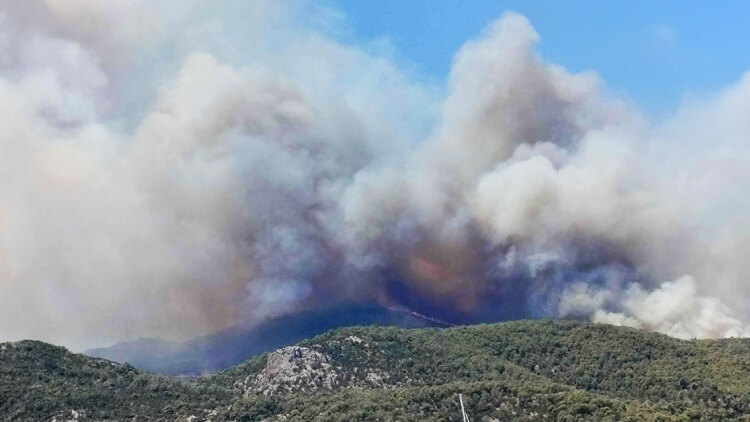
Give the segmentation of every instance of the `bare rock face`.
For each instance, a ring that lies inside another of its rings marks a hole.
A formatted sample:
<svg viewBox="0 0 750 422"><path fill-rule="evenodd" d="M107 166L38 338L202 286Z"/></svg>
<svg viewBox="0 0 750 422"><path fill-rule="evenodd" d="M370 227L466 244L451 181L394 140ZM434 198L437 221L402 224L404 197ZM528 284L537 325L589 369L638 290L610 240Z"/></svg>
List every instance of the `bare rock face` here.
<svg viewBox="0 0 750 422"><path fill-rule="evenodd" d="M267 395L283 392L308 392L323 389L333 389L343 382L343 374L340 368L332 366L328 357L324 354L305 347L291 346L272 352L268 357L266 367L256 376L247 378L244 383L244 391L246 395L252 393L260 393Z"/></svg>

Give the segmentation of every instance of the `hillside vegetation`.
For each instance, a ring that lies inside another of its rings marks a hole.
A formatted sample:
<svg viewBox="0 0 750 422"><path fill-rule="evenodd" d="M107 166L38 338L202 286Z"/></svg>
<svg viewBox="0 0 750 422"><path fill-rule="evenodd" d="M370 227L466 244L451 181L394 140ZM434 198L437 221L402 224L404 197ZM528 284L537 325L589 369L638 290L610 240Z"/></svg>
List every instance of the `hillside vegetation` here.
<svg viewBox="0 0 750 422"><path fill-rule="evenodd" d="M405 329L374 327L342 328L259 357L208 377L182 378L154 375L129 366L69 353L65 349L36 342L7 343L0 346L0 417L4 420L90 420L335 421L461 421L457 395L461 393L472 421L534 420L597 421L750 420L750 338L709 341L685 341L628 328L557 320L553 321L523 321L445 329Z"/></svg>
<svg viewBox="0 0 750 422"><path fill-rule="evenodd" d="M129 363L138 368L153 372L174 375L198 375L228 368L243 362L248 358L283 347L288 346L339 327L361 325L370 325L393 326L407 328L420 328L441 326L434 321L416 316L408 312L391 309L375 305L345 304L320 310L310 310L269 319L255 325L247 326L238 325L222 331L183 342L173 342L155 339L142 339L131 342L117 344L111 347L88 350L84 354L123 363Z"/></svg>

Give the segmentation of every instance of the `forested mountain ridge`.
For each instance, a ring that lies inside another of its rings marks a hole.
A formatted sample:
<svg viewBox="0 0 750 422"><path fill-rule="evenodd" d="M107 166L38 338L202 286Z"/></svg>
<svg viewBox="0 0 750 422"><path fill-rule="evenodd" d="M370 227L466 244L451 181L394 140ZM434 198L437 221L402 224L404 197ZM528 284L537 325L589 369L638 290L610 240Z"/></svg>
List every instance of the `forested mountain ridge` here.
<svg viewBox="0 0 750 422"><path fill-rule="evenodd" d="M253 356L294 344L300 341L339 327L359 325L377 325L416 328L447 326L438 322L401 310L387 308L375 305L344 304L330 308L319 310L311 310L270 319L255 325L247 326L239 325L214 333L183 342L178 342L153 339L144 339L118 344L111 347L88 350L84 354L124 363L128 363L140 369L172 375L198 375L228 368L238 364Z"/></svg>
<svg viewBox="0 0 750 422"><path fill-rule="evenodd" d="M527 420L634 420L747 420L750 409L750 339L700 340L685 341L634 329L577 322L552 320L548 321L522 321L441 329L404 329L377 327L342 328L256 358L207 377L185 378L154 375L129 366L69 353L65 349L36 342L7 343L0 346L0 420L208 420L217 421L306 420L461 421L457 400L460 392L473 421Z"/></svg>

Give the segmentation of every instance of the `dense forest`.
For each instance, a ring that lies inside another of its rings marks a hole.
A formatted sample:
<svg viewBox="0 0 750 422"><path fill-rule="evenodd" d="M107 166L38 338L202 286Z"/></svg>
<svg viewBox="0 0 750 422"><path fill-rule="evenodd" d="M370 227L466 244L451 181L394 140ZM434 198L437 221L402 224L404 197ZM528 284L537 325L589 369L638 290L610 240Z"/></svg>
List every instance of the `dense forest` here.
<svg viewBox="0 0 750 422"><path fill-rule="evenodd" d="M503 421L508 420L613 421L750 420L750 339L700 340L685 341L629 328L550 319L450 328L405 329L377 327L342 328L254 358L232 368L206 376L190 378L155 375L127 365L70 353L66 349L32 341L0 344L0 420L63 420L318 421L461 421L458 396L460 392L472 421Z"/></svg>

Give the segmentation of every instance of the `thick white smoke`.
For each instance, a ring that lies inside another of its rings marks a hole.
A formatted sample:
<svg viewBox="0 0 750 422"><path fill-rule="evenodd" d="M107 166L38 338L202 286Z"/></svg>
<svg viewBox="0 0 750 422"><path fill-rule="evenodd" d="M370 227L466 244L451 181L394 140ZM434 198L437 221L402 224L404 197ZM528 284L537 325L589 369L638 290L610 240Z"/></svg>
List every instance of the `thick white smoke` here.
<svg viewBox="0 0 750 422"><path fill-rule="evenodd" d="M468 321L523 316L568 316L637 326L682 337L750 336L750 285L744 278L743 258L750 249L749 199L750 75L713 98L690 104L664 122L651 123L628 103L612 99L595 73L572 75L539 59L533 48L539 37L525 18L508 12L458 52L445 94L384 56L337 42L329 34L337 24L321 6L296 2L35 0L0 4L0 339L37 338L81 348L139 336L185 338L234 324L339 300L362 300L410 306Z"/></svg>

